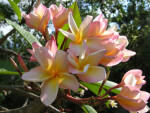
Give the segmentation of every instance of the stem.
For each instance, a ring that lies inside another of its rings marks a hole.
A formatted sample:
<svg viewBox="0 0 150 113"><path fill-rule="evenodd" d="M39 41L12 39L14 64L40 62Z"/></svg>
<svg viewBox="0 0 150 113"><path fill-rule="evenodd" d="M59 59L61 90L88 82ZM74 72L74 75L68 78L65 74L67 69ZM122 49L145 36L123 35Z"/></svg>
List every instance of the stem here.
<svg viewBox="0 0 150 113"><path fill-rule="evenodd" d="M98 92L98 95L100 95L102 89L106 81L106 79L104 80L103 81Z"/></svg>
<svg viewBox="0 0 150 113"><path fill-rule="evenodd" d="M123 84L121 83L117 85L113 87L112 87L109 89L107 91L102 97L102 98L106 96L110 91L116 88L122 87Z"/></svg>

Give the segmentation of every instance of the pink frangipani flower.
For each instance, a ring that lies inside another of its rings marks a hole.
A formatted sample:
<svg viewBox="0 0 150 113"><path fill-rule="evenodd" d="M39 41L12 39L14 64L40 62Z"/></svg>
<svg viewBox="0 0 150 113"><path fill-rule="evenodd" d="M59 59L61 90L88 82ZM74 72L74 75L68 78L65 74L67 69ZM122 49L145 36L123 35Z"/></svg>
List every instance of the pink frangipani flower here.
<svg viewBox="0 0 150 113"><path fill-rule="evenodd" d="M52 4L49 9L50 9L51 15L51 19L52 19L56 32L59 28L64 27L62 26L68 22L68 13L72 11L73 10L69 8L69 9L64 8L63 5L61 5L58 7L54 4Z"/></svg>
<svg viewBox="0 0 150 113"><path fill-rule="evenodd" d="M99 63L99 61L102 57L106 51L107 50L100 50L96 52L89 54L87 51L86 45L83 43L82 49L80 54L79 57L79 58L72 52L69 53L68 57L70 64L69 68L70 72L77 75L80 79L81 80L88 83L94 83L105 79L106 77L106 73L104 68L96 65L100 64Z"/></svg>
<svg viewBox="0 0 150 113"><path fill-rule="evenodd" d="M57 51L55 55L47 48L45 47L40 47L36 49L34 53L34 57L36 58L40 65L23 74L22 77L23 80L35 82L42 82L41 89L41 93L40 97L42 102L46 105L48 105L50 104L56 99L59 87L63 89L70 89L74 91L77 91L79 86L77 79L72 75L68 72L69 65L67 57L67 53L63 51L59 50Z"/></svg>
<svg viewBox="0 0 150 113"><path fill-rule="evenodd" d="M120 105L129 111L138 111L144 108L145 107L147 102L145 101L141 93L142 93L139 89L134 86L127 85L123 86L123 87L121 91L118 95L115 96L115 100L119 102ZM149 97L146 93L146 96L148 96L148 99Z"/></svg>
<svg viewBox="0 0 150 113"><path fill-rule="evenodd" d="M145 76L142 76L142 71L138 69L134 69L132 70L128 70L130 71L126 72L122 79L122 82L121 83L125 84L123 85L128 85L135 86L140 89L146 82L145 79L144 81Z"/></svg>
<svg viewBox="0 0 150 113"><path fill-rule="evenodd" d="M35 29L39 31L43 34L44 37L45 35L45 29L50 19L50 12L49 8L45 7L44 5L40 4L36 9L35 7L33 13L29 13L27 16L25 13L22 13L23 18L24 18L26 23L28 27Z"/></svg>
<svg viewBox="0 0 150 113"><path fill-rule="evenodd" d="M95 37L91 38L88 38L88 33L90 25L92 21L92 18L94 17L87 15L86 17L81 24L79 28L77 26L74 19L73 18L71 11L68 16L68 21L69 27L72 33L71 33L67 31L65 31L61 29L60 30L67 38L71 39L72 42L70 42L69 47L70 51L72 51L77 55L79 55L81 50L83 41L85 41L88 48L90 52L91 53L101 49L105 49L103 44L100 43L102 43L100 39Z"/></svg>

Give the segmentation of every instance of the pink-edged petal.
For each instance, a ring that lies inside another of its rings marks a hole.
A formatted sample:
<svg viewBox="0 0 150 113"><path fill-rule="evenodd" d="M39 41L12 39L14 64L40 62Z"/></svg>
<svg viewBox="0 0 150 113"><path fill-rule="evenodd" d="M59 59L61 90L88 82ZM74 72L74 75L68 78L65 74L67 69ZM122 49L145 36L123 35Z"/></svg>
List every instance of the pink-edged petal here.
<svg viewBox="0 0 150 113"><path fill-rule="evenodd" d="M47 7L41 4L35 9L35 14L39 16L40 18L41 20L43 16L47 8Z"/></svg>
<svg viewBox="0 0 150 113"><path fill-rule="evenodd" d="M96 36L99 37L100 39L104 39L113 37L114 33L113 31L105 31L103 34Z"/></svg>
<svg viewBox="0 0 150 113"><path fill-rule="evenodd" d="M135 86L137 81L137 80L134 74L130 74L124 79L124 83L127 85Z"/></svg>
<svg viewBox="0 0 150 113"><path fill-rule="evenodd" d="M32 62L37 62L36 58L33 56L31 56L29 61Z"/></svg>
<svg viewBox="0 0 150 113"><path fill-rule="evenodd" d="M54 66L55 72L68 72L69 65L67 53L63 51L59 50L56 52L54 63Z"/></svg>
<svg viewBox="0 0 150 113"><path fill-rule="evenodd" d="M149 93L145 91L141 91L141 97L147 104L148 99L150 98L150 94Z"/></svg>
<svg viewBox="0 0 150 113"><path fill-rule="evenodd" d="M50 79L44 82L43 83L41 86L41 95L40 96L41 100L43 103L44 104L47 106L53 103L57 96L59 85L58 87L58 82L57 78L53 78L51 79Z"/></svg>
<svg viewBox="0 0 150 113"><path fill-rule="evenodd" d="M69 47L70 51L75 52L73 53L77 56L79 56L81 51L82 46L82 42L81 44L77 44L72 42L70 42Z"/></svg>
<svg viewBox="0 0 150 113"><path fill-rule="evenodd" d="M46 80L50 78L51 77L44 69L39 66L37 67L36 67L32 69L28 72L27 72L22 75L22 79L28 81L37 82L41 82Z"/></svg>
<svg viewBox="0 0 150 113"><path fill-rule="evenodd" d="M40 64L44 69L48 70L52 69L53 58L53 54L45 47L39 47L41 48L37 48L34 53L34 56Z"/></svg>
<svg viewBox="0 0 150 113"><path fill-rule="evenodd" d="M23 12L22 11L21 16L25 19L27 15L27 14Z"/></svg>
<svg viewBox="0 0 150 113"><path fill-rule="evenodd" d="M39 28L38 28L40 32L44 35L45 31L45 29L50 19L50 10L47 8L45 11L45 12L40 22Z"/></svg>
<svg viewBox="0 0 150 113"><path fill-rule="evenodd" d="M104 68L102 67L95 66L91 66L87 69L89 70L84 74L78 74L77 76L83 81L89 83L94 83L105 79L106 77L106 73Z"/></svg>
<svg viewBox="0 0 150 113"><path fill-rule="evenodd" d="M84 39L88 36L88 32L90 25L91 22L93 17L88 15L87 15L83 22L81 24L79 30L79 35L78 40L80 41Z"/></svg>
<svg viewBox="0 0 150 113"><path fill-rule="evenodd" d="M53 21L52 19L55 29L58 30L60 28L62 28L64 24L66 24L68 21L68 15L71 10L72 13L72 9L68 8L70 9L65 9L64 7L64 9L58 12L58 14L57 14L53 17Z"/></svg>
<svg viewBox="0 0 150 113"><path fill-rule="evenodd" d="M87 38L87 42L86 43L91 54L92 53L102 49L105 49L105 46L104 41L103 41L100 39L96 37L89 37L91 38Z"/></svg>
<svg viewBox="0 0 150 113"><path fill-rule="evenodd" d="M54 55L55 55L57 50L58 50L56 43L56 41L54 35L51 35L51 39L47 42L45 47L47 47L53 54Z"/></svg>
<svg viewBox="0 0 150 113"><path fill-rule="evenodd" d="M72 41L76 41L75 36L71 33L70 33L67 31L65 31L61 29L59 29L62 33L63 34L68 38L72 40Z"/></svg>
<svg viewBox="0 0 150 113"><path fill-rule="evenodd" d="M27 49L30 54L33 55L35 51L30 49Z"/></svg>
<svg viewBox="0 0 150 113"><path fill-rule="evenodd" d="M68 19L69 27L74 35L78 33L79 30L73 18L72 13L73 12L69 12Z"/></svg>
<svg viewBox="0 0 150 113"><path fill-rule="evenodd" d="M123 58L122 62L127 62L130 58L130 57L135 55L136 53L136 52L129 50L125 49L122 51L124 55Z"/></svg>
<svg viewBox="0 0 150 113"><path fill-rule="evenodd" d="M88 36L90 37L99 35L100 28L100 24L99 21L94 21L96 22L92 22L89 29Z"/></svg>
<svg viewBox="0 0 150 113"><path fill-rule="evenodd" d="M123 57L123 53L121 52L120 51L116 58L112 58L105 56L100 60L100 64L107 66L113 66L118 64L122 61Z"/></svg>
<svg viewBox="0 0 150 113"><path fill-rule="evenodd" d="M31 13L27 15L25 19L27 26L29 27L37 30L39 26L40 22L40 18L36 15L33 13Z"/></svg>
<svg viewBox="0 0 150 113"><path fill-rule="evenodd" d="M113 25L115 26L110 27L107 31L117 31L117 25Z"/></svg>
<svg viewBox="0 0 150 113"><path fill-rule="evenodd" d="M102 21L103 19L103 15L101 14L97 16L93 21L93 22L98 21Z"/></svg>
<svg viewBox="0 0 150 113"><path fill-rule="evenodd" d="M59 78L59 87L63 89L70 89L74 91L77 91L79 87L79 84L76 78L72 75L68 73L60 73L61 76Z"/></svg>
<svg viewBox="0 0 150 113"><path fill-rule="evenodd" d="M50 7L51 17L52 20L53 18L58 12L58 7L54 4L53 3Z"/></svg>
<svg viewBox="0 0 150 113"><path fill-rule="evenodd" d="M149 111L149 107L147 105L141 110L137 112L139 113L147 113Z"/></svg>
<svg viewBox="0 0 150 113"><path fill-rule="evenodd" d="M39 47L43 47L42 46L40 43L34 42L33 41L32 46L33 50L35 50Z"/></svg>
<svg viewBox="0 0 150 113"><path fill-rule="evenodd" d="M119 44L123 43L124 44L124 48L127 47L127 46L129 43L126 36L119 36L118 40L117 38L117 43Z"/></svg>
<svg viewBox="0 0 150 113"><path fill-rule="evenodd" d="M108 21L109 20L105 19L101 22L100 23L100 29L99 33L101 34L104 33L105 29L106 31Z"/></svg>
<svg viewBox="0 0 150 113"><path fill-rule="evenodd" d="M83 66L85 64L91 64L89 65L94 66L98 65L100 60L104 55L106 51L105 49L101 50L95 52L88 55L83 62Z"/></svg>

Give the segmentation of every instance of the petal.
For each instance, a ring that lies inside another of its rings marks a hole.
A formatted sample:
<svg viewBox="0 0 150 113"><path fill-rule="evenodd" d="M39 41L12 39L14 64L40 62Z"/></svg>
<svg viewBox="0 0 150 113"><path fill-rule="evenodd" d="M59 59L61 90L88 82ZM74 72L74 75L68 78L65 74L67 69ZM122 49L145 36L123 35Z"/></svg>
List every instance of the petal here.
<svg viewBox="0 0 150 113"><path fill-rule="evenodd" d="M83 22L81 24L79 30L79 39L77 40L81 41L87 37L88 36L88 32L90 25L91 22L93 17L88 15L87 15Z"/></svg>
<svg viewBox="0 0 150 113"><path fill-rule="evenodd" d="M53 19L53 18L58 12L58 7L54 4L53 3L50 7L51 19Z"/></svg>
<svg viewBox="0 0 150 113"><path fill-rule="evenodd" d="M38 28L40 32L44 35L46 26L47 26L50 19L50 10L47 8L45 11L45 12L40 22L39 28Z"/></svg>
<svg viewBox="0 0 150 113"><path fill-rule="evenodd" d="M57 48L56 41L54 35L51 35L51 37L49 41L47 42L45 47L46 47L51 51L53 55L55 55L57 50L59 50Z"/></svg>
<svg viewBox="0 0 150 113"><path fill-rule="evenodd" d="M70 72L68 70L69 66L67 53L63 51L59 50L56 52L54 63L54 66L55 72Z"/></svg>
<svg viewBox="0 0 150 113"><path fill-rule="evenodd" d="M103 67L95 66L90 66L88 70L85 74L78 74L77 76L83 81L89 83L94 83L105 79L106 77L106 73L104 68Z"/></svg>
<svg viewBox="0 0 150 113"><path fill-rule="evenodd" d="M130 57L135 55L136 53L136 52L125 49L122 51L124 55L123 58L122 62L127 62L130 58Z"/></svg>
<svg viewBox="0 0 150 113"><path fill-rule="evenodd" d="M65 31L61 29L59 29L62 33L64 35L68 38L72 40L72 41L76 41L75 36L71 33L67 31Z"/></svg>
<svg viewBox="0 0 150 113"><path fill-rule="evenodd" d="M77 56L79 56L81 51L82 46L82 42L81 44L76 44L72 42L70 42L69 47L70 51L75 52L73 53Z"/></svg>
<svg viewBox="0 0 150 113"><path fill-rule="evenodd" d="M97 36L98 37L101 39L103 39L110 38L114 36L114 32L112 31L106 31L102 34Z"/></svg>
<svg viewBox="0 0 150 113"><path fill-rule="evenodd" d="M61 76L59 78L59 87L63 89L70 89L74 91L77 91L79 87L79 84L76 78L72 75L68 73L60 73Z"/></svg>
<svg viewBox="0 0 150 113"><path fill-rule="evenodd" d="M44 47L39 47L41 48L37 48L34 53L34 56L43 68L47 70L47 71L51 69L52 67L53 59L53 55L48 49Z"/></svg>
<svg viewBox="0 0 150 113"><path fill-rule="evenodd" d="M104 21L100 21L99 25L100 23L100 31L99 32L100 34L104 33L105 29L106 31L107 25L108 20L106 19L102 20Z"/></svg>
<svg viewBox="0 0 150 113"><path fill-rule="evenodd" d="M41 4L35 9L35 14L39 16L40 18L41 20L44 14L47 9L47 7Z"/></svg>
<svg viewBox="0 0 150 113"><path fill-rule="evenodd" d="M92 53L87 56L83 62L83 65L88 64L92 65L90 66L94 66L98 65L100 60L104 55L106 51L105 49L101 50L100 50L96 52Z"/></svg>
<svg viewBox="0 0 150 113"><path fill-rule="evenodd" d="M47 106L53 103L54 100L56 99L58 91L58 82L57 78L53 78L51 79L50 79L44 82L43 83L41 86L41 95L40 96L41 100L43 103L44 104Z"/></svg>
<svg viewBox="0 0 150 113"><path fill-rule="evenodd" d="M107 31L117 31L117 25L113 25L115 26L110 27Z"/></svg>
<svg viewBox="0 0 150 113"><path fill-rule="evenodd" d="M103 15L101 14L99 15L93 20L94 22L97 21L102 21L103 17Z"/></svg>
<svg viewBox="0 0 150 113"><path fill-rule="evenodd" d="M107 56L105 56L100 60L100 64L107 66L113 66L118 64L122 61L123 57L123 53L121 52L120 51L116 58L112 58Z"/></svg>
<svg viewBox="0 0 150 113"><path fill-rule="evenodd" d="M25 19L27 26L29 27L37 30L39 26L40 22L40 18L35 14L33 13L31 13L27 15Z"/></svg>
<svg viewBox="0 0 150 113"><path fill-rule="evenodd" d="M71 31L74 35L78 33L79 30L73 18L72 13L71 11L68 16L68 19L69 27Z"/></svg>
<svg viewBox="0 0 150 113"><path fill-rule="evenodd" d="M87 38L87 42L86 43L91 54L92 53L98 51L98 50L105 49L105 46L104 41L96 37L89 37L91 38Z"/></svg>
<svg viewBox="0 0 150 113"><path fill-rule="evenodd" d="M117 38L117 43L120 44L124 43L122 44L124 44L124 48L127 47L127 46L129 43L126 36L119 36L118 40Z"/></svg>
<svg viewBox="0 0 150 113"><path fill-rule="evenodd" d="M124 83L127 85L135 86L137 81L137 80L134 74L130 74L124 79Z"/></svg>
<svg viewBox="0 0 150 113"><path fill-rule="evenodd" d="M147 113L149 111L149 107L147 105L141 110L137 112L139 113Z"/></svg>
<svg viewBox="0 0 150 113"><path fill-rule="evenodd" d="M100 27L99 21L95 21L91 23L88 34L89 38L90 37L99 35Z"/></svg>
<svg viewBox="0 0 150 113"><path fill-rule="evenodd" d="M150 98L150 94L149 93L145 91L141 91L141 97L147 104L148 99Z"/></svg>
<svg viewBox="0 0 150 113"><path fill-rule="evenodd" d="M37 82L41 82L46 80L50 78L49 74L45 71L44 70L42 67L38 66L39 67L36 67L32 69L28 72L27 72L22 75L22 79L28 81Z"/></svg>
<svg viewBox="0 0 150 113"><path fill-rule="evenodd" d="M42 46L40 43L34 42L33 41L32 46L33 50L35 50L39 47L43 47Z"/></svg>

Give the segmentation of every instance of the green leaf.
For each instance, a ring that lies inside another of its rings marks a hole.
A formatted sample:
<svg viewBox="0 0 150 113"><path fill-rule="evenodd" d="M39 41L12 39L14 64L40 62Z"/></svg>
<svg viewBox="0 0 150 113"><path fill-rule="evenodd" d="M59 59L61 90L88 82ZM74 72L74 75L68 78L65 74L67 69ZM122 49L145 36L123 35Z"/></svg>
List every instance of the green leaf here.
<svg viewBox="0 0 150 113"><path fill-rule="evenodd" d="M91 106L87 105L83 105L81 108L86 112L84 113L97 113L97 111Z"/></svg>
<svg viewBox="0 0 150 113"><path fill-rule="evenodd" d="M73 17L79 29L81 22L82 24L82 22L79 10L77 2L76 1L68 8L71 8L73 11Z"/></svg>
<svg viewBox="0 0 150 113"><path fill-rule="evenodd" d="M89 83L82 82L80 83L86 87L96 95L98 95L99 90L100 86L100 84L90 83ZM103 89L102 90L100 95L103 95L106 91Z"/></svg>
<svg viewBox="0 0 150 113"><path fill-rule="evenodd" d="M58 45L58 49L60 49L65 37L59 30L57 40ZM62 30L68 31L69 27L68 23L67 25L66 23L62 28Z"/></svg>
<svg viewBox="0 0 150 113"><path fill-rule="evenodd" d="M40 43L35 36L34 36L29 32L20 27L17 23L14 23L8 19L6 19L6 22L15 28L23 37L25 39L32 45L33 41L34 42Z"/></svg>
<svg viewBox="0 0 150 113"><path fill-rule="evenodd" d="M21 0L13 0L17 5L20 1Z"/></svg>
<svg viewBox="0 0 150 113"><path fill-rule="evenodd" d="M9 71L5 69L1 68L0 69L0 74L1 74L14 75L19 75L19 73L17 72Z"/></svg>
<svg viewBox="0 0 150 113"><path fill-rule="evenodd" d="M12 8L16 14L20 22L21 22L21 13L20 9L14 1L8 0Z"/></svg>

